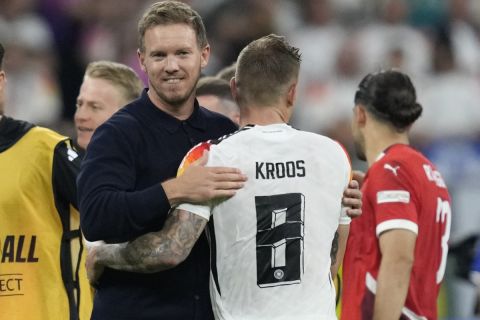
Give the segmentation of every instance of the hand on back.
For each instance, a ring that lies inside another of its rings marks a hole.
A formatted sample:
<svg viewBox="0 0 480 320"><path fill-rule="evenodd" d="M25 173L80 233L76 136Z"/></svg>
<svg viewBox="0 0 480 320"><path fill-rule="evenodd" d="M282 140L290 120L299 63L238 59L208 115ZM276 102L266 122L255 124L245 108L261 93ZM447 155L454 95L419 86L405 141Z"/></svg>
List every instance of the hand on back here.
<svg viewBox="0 0 480 320"><path fill-rule="evenodd" d="M164 182L162 185L169 200L172 206L182 202L199 203L205 202L217 198L228 198L235 195L236 191L243 187L247 177L241 173L239 169L227 167L204 167L208 159L208 152L205 152L201 158L185 169L182 175L170 180Z"/></svg>

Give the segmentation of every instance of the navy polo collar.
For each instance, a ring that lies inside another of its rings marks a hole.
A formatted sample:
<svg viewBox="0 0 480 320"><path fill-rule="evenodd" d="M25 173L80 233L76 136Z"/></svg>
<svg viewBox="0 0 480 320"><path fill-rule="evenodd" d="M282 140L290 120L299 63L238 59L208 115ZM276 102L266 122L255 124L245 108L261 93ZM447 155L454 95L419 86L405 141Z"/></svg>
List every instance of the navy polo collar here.
<svg viewBox="0 0 480 320"><path fill-rule="evenodd" d="M192 127L204 131L207 129L205 115L202 110L196 98L194 104L194 108L192 113L188 119L184 120L180 120L174 117L155 106L148 96L147 91L149 89L145 89L142 94L140 98L142 105L146 107L148 115L153 122L159 123L171 134L175 133L182 125L182 123L187 123Z"/></svg>

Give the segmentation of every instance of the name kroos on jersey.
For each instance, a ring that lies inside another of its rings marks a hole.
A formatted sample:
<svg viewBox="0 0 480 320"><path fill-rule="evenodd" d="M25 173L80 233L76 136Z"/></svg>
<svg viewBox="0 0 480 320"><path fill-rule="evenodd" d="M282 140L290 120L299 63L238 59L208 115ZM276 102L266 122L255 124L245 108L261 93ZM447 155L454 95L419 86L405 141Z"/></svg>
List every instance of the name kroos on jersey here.
<svg viewBox="0 0 480 320"><path fill-rule="evenodd" d="M305 177L306 173L304 160L295 160L297 161L275 162L256 162L256 179L280 179L284 178Z"/></svg>

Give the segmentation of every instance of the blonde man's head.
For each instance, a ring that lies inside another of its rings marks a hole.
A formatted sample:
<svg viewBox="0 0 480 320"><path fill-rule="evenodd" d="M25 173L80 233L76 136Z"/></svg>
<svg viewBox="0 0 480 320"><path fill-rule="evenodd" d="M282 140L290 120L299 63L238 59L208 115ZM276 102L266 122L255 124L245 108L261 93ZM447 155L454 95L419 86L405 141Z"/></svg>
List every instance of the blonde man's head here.
<svg viewBox="0 0 480 320"><path fill-rule="evenodd" d="M125 65L119 63L108 61L97 61L89 64L86 70L84 78L77 97L76 106L76 112L74 118L75 125L77 132L77 143L82 149L86 149L90 141L95 130L121 108L135 99L139 98L143 89L143 84L133 69Z"/></svg>
<svg viewBox="0 0 480 320"><path fill-rule="evenodd" d="M123 64L110 61L97 61L89 64L86 69L85 76L107 80L120 90L123 94L126 101L131 101L136 99L140 96L144 86L137 74L133 69Z"/></svg>
<svg viewBox="0 0 480 320"><path fill-rule="evenodd" d="M283 37L272 34L253 41L247 45L241 52L238 57L235 78L236 85L238 90L237 95L237 101L240 106L249 104L262 105L270 105L275 104L282 95L286 94L289 85L297 81L301 59L299 49L292 46Z"/></svg>

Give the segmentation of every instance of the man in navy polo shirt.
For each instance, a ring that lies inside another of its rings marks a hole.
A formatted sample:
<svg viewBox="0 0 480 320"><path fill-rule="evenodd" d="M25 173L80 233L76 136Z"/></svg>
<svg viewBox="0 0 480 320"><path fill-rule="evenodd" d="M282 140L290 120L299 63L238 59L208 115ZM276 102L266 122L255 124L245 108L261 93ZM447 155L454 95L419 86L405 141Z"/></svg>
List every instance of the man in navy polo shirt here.
<svg viewBox="0 0 480 320"><path fill-rule="evenodd" d="M188 6L179 2L168 1L153 4L139 22L140 47L138 51L139 60L149 79L149 89L143 92L141 97L126 106L96 130L88 149L78 181L82 228L88 241L123 242L161 228L171 206L184 201L203 201L214 197L231 196L242 186L245 178L237 169L194 167L181 177L172 180L183 157L189 149L198 143L230 133L237 129L236 125L227 118L200 107L195 98L195 86L202 70L207 64L210 52L205 33L205 28L199 15ZM159 273L147 274L127 273L107 269L98 283L92 319L213 319L208 290L209 268L208 242L204 238L198 242L189 258L177 268Z"/></svg>

